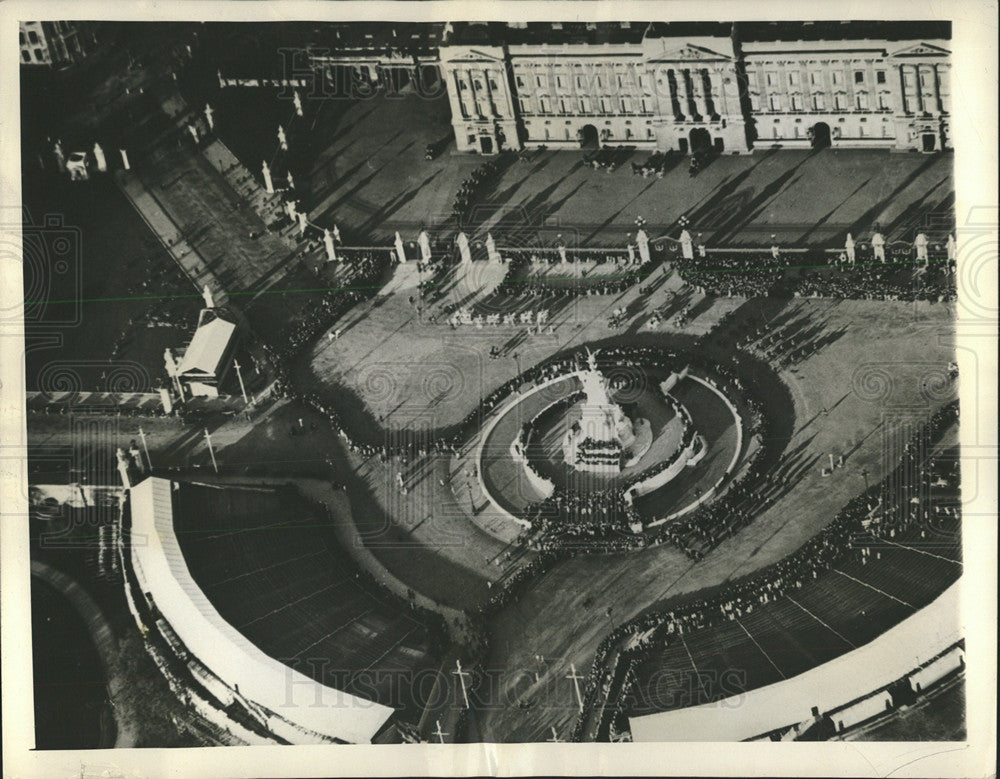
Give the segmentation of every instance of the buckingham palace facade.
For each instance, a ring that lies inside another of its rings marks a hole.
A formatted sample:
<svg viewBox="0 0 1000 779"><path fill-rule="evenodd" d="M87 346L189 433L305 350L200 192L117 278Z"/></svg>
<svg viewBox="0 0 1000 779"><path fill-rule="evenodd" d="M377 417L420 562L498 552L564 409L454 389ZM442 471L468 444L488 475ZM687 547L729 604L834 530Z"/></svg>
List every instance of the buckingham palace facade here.
<svg viewBox="0 0 1000 779"><path fill-rule="evenodd" d="M449 96L458 150L490 154L505 148L623 145L662 150L747 153L762 147L858 146L935 152L950 147L950 28L943 23L622 23L449 24L441 41L439 66Z"/></svg>
<svg viewBox="0 0 1000 779"><path fill-rule="evenodd" d="M408 68L426 84L429 69L438 87L447 92L458 151L490 155L506 149L629 146L659 151L741 153L772 147L870 147L931 152L950 148L950 22L823 22L601 22L453 23L393 28L389 40L377 41L370 32L348 47L339 31L334 51L314 60L321 65L350 65L370 83L379 81L381 70ZM416 41L410 49L400 41Z"/></svg>

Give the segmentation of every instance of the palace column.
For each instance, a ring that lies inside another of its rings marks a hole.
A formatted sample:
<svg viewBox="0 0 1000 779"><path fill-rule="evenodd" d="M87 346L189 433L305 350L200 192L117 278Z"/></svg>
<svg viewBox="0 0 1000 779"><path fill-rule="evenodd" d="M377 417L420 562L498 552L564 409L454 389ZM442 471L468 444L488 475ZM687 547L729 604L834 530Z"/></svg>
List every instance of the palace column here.
<svg viewBox="0 0 1000 779"><path fill-rule="evenodd" d="M699 115L706 120L711 117L711 112L708 107L708 95L706 94L705 79L705 71L702 69L691 70L692 86L695 99L695 107Z"/></svg>
<svg viewBox="0 0 1000 779"><path fill-rule="evenodd" d="M682 118L691 118L690 97L686 77L686 70L674 69L675 82L677 87L678 101Z"/></svg>
<svg viewBox="0 0 1000 779"><path fill-rule="evenodd" d="M725 105L722 78L720 72L714 69L709 69L708 74L711 91L711 95L712 107L714 115L721 116L726 112L724 106Z"/></svg>

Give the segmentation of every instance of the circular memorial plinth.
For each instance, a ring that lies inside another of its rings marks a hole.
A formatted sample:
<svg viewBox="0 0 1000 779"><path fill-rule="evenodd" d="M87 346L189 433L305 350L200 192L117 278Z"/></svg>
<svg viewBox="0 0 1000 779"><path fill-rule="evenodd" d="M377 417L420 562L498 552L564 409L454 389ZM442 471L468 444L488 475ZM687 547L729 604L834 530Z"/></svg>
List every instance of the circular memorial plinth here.
<svg viewBox="0 0 1000 779"><path fill-rule="evenodd" d="M508 396L485 423L476 455L481 489L495 512L523 531L532 526L532 515L538 505L553 496L599 497L614 493L625 495L641 519L641 526L650 527L685 514L723 491L747 449L744 445L742 421L734 403L707 378L690 371L669 383L669 392L664 390L664 381L686 365L641 368L628 364L629 381L615 380L616 365L602 366L611 378L607 386L606 403L621 410L632 431L629 451L623 450L614 468L586 471L567 461L565 444L567 434L595 404L587 402L585 371L572 371Z"/></svg>
<svg viewBox="0 0 1000 779"><path fill-rule="evenodd" d="M544 414L535 421L535 433L526 452L528 459L542 475L551 480L556 487L578 490L606 489L651 467L660 460L671 457L679 447L683 430L680 417L674 413L657 387L653 385L636 392L612 393L612 398L617 401L624 395L623 409L628 417L634 420L631 447L622 452L613 470L586 470L568 460L563 442L566 435L580 420L583 413L583 402L578 402L559 414Z"/></svg>

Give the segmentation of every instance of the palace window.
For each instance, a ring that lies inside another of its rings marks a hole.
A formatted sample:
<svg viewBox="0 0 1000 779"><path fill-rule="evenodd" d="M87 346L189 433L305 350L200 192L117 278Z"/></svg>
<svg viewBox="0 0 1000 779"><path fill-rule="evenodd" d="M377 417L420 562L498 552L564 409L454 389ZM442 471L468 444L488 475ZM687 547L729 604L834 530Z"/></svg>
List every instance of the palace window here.
<svg viewBox="0 0 1000 779"><path fill-rule="evenodd" d="M28 31L28 37L31 44L38 44L39 40L37 32L33 30Z"/></svg>
<svg viewBox="0 0 1000 779"><path fill-rule="evenodd" d="M524 79L521 75L517 75L519 76L516 76L516 84L519 88L523 88L525 87L525 83Z"/></svg>
<svg viewBox="0 0 1000 779"><path fill-rule="evenodd" d="M492 76L488 80L489 86L491 90L496 91L498 90L498 85L496 81Z"/></svg>
<svg viewBox="0 0 1000 779"><path fill-rule="evenodd" d="M652 113L652 104L650 100L644 97L641 101L641 107L642 113L647 114Z"/></svg>
<svg viewBox="0 0 1000 779"><path fill-rule="evenodd" d="M750 96L751 109L756 112L756 111L760 111L760 100L759 96L755 95Z"/></svg>
<svg viewBox="0 0 1000 779"><path fill-rule="evenodd" d="M841 94L836 94L835 97L835 108L838 110L843 110L845 107L845 97Z"/></svg>
<svg viewBox="0 0 1000 779"><path fill-rule="evenodd" d="M842 73L836 70L832 72L832 84L838 85L842 83Z"/></svg>
<svg viewBox="0 0 1000 779"><path fill-rule="evenodd" d="M824 95L820 94L815 94L812 98L812 104L814 110L825 110L825 99Z"/></svg>
<svg viewBox="0 0 1000 779"><path fill-rule="evenodd" d="M556 83L558 88L563 89L565 85L564 82L565 80L563 75L557 75L556 78Z"/></svg>
<svg viewBox="0 0 1000 779"><path fill-rule="evenodd" d="M889 96L886 94L880 94L878 97L878 107L881 109L889 109Z"/></svg>
<svg viewBox="0 0 1000 779"><path fill-rule="evenodd" d="M542 76L536 76L535 78L536 86L539 87L543 87L545 84L544 77Z"/></svg>
<svg viewBox="0 0 1000 779"><path fill-rule="evenodd" d="M781 111L781 99L779 95L773 95L769 97L769 104L770 110L775 111Z"/></svg>
<svg viewBox="0 0 1000 779"><path fill-rule="evenodd" d="M793 95L791 98L791 107L793 111L802 111L802 100L801 96L797 95Z"/></svg>
<svg viewBox="0 0 1000 779"><path fill-rule="evenodd" d="M865 72L857 69L854 73L854 84L863 84L865 81Z"/></svg>
<svg viewBox="0 0 1000 779"><path fill-rule="evenodd" d="M798 71L793 71L788 74L789 76L789 86L798 86L800 82L800 75Z"/></svg>
<svg viewBox="0 0 1000 779"><path fill-rule="evenodd" d="M580 99L580 108L582 113L587 114L591 114L591 103L589 97L584 97Z"/></svg>
<svg viewBox="0 0 1000 779"><path fill-rule="evenodd" d="M569 102L566 98L560 98L560 109L561 113L570 113Z"/></svg>
<svg viewBox="0 0 1000 779"><path fill-rule="evenodd" d="M868 97L867 93L858 93L855 97L855 102L857 110L867 110L869 106Z"/></svg>
<svg viewBox="0 0 1000 779"><path fill-rule="evenodd" d="M876 71L876 82L879 84L886 84L886 71Z"/></svg>
<svg viewBox="0 0 1000 779"><path fill-rule="evenodd" d="M776 71L768 71L766 74L766 85L770 87L776 85L778 79Z"/></svg>
<svg viewBox="0 0 1000 779"><path fill-rule="evenodd" d="M810 73L810 84L814 86L820 85L822 82L822 74L815 71Z"/></svg>
<svg viewBox="0 0 1000 779"><path fill-rule="evenodd" d="M540 109L541 113L551 113L551 103L549 97L545 96L541 96L539 100L540 100Z"/></svg>
<svg viewBox="0 0 1000 779"><path fill-rule="evenodd" d="M630 98L621 98L621 108L622 112L628 114L632 113L632 103Z"/></svg>
<svg viewBox="0 0 1000 779"><path fill-rule="evenodd" d="M610 100L606 98L600 98L600 109L602 113L610 113L612 109L611 108Z"/></svg>

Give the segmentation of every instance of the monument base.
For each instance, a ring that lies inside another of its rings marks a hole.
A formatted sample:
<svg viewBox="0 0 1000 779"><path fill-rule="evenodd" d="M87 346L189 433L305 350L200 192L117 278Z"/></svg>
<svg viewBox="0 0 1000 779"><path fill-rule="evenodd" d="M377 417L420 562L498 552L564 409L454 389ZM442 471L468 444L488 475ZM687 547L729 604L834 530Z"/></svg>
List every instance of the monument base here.
<svg viewBox="0 0 1000 779"><path fill-rule="evenodd" d="M592 438L584 436L582 429L576 428L568 431L563 441L563 454L565 463L576 470L594 473L611 474L620 473L623 448L617 441L612 440L598 441Z"/></svg>
<svg viewBox="0 0 1000 779"><path fill-rule="evenodd" d="M625 448L626 454L625 468L631 467L637 463L648 452L652 445L653 441L652 429L649 421L644 418L639 418L633 425L633 438L630 446Z"/></svg>

